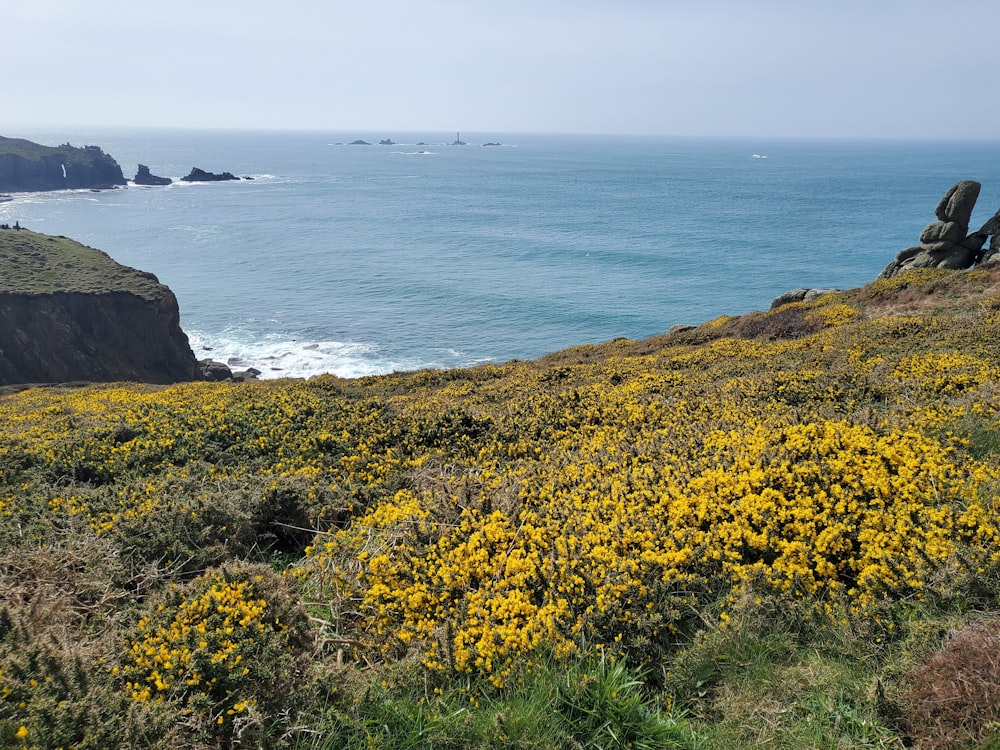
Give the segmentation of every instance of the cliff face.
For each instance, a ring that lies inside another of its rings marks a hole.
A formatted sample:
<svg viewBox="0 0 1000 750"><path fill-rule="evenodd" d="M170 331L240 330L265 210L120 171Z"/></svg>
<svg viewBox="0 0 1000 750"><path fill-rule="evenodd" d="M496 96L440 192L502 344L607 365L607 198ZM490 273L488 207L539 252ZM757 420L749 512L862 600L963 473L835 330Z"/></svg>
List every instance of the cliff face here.
<svg viewBox="0 0 1000 750"><path fill-rule="evenodd" d="M121 169L115 160L96 146L74 147L67 144L57 147L47 147L25 140L0 137L0 192L42 191L68 189L108 188L127 184Z"/></svg>
<svg viewBox="0 0 1000 750"><path fill-rule="evenodd" d="M116 264L106 254L64 238L50 237L27 231L0 230L0 384L67 382L71 381L168 383L198 379L198 363L180 326L178 305L174 294L151 275Z"/></svg>

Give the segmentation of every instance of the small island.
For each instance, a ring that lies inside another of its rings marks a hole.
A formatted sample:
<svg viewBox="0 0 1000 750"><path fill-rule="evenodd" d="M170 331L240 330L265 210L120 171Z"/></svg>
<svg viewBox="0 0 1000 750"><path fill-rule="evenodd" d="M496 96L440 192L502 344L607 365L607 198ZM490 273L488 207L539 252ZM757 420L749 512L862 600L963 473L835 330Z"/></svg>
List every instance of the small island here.
<svg viewBox="0 0 1000 750"><path fill-rule="evenodd" d="M165 186L169 185L173 182L170 178L162 177L151 174L150 169L147 165L139 164L137 173L133 180L133 184L141 186Z"/></svg>
<svg viewBox="0 0 1000 750"><path fill-rule="evenodd" d="M180 179L185 182L207 182L230 181L238 181L240 178L227 171L219 174L205 171L197 167L193 167L190 173Z"/></svg>

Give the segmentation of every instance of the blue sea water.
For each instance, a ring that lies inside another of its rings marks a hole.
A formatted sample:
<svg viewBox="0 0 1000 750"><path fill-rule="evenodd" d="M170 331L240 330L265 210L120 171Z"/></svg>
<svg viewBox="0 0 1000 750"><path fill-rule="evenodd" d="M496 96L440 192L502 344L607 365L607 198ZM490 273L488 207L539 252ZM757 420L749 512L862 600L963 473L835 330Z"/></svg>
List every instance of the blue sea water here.
<svg viewBox="0 0 1000 750"><path fill-rule="evenodd" d="M97 246L122 264L153 272L175 292L195 354L261 370L264 377L307 376L325 372L346 376L532 358L567 347L624 337L638 340L674 326L767 307L775 296L794 287L856 287L872 280L899 250L916 243L942 194L958 179L978 179L984 186L972 224L979 226L1000 207L1000 142L754 140L462 133L466 146L449 146L455 134L37 130L3 134L50 144L100 145L133 177L138 162L175 181L195 167L254 178L234 182L25 194L0 205L0 220ZM374 143L390 137L396 145L346 145L357 137Z"/></svg>

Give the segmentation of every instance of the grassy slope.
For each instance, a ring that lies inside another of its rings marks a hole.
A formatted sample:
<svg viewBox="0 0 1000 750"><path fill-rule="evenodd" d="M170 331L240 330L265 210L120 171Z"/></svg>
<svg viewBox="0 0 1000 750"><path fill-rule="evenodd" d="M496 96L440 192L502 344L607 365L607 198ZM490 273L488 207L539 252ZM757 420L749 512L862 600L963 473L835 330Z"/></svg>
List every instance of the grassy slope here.
<svg viewBox="0 0 1000 750"><path fill-rule="evenodd" d="M41 234L23 230L0 230L0 293L37 294L48 294L56 292L128 292L150 299L162 297L163 289L153 275L118 264L105 253L67 238Z"/></svg>
<svg viewBox="0 0 1000 750"><path fill-rule="evenodd" d="M56 147L45 146L25 139L11 138L0 136L0 154L11 154L33 162L50 155L57 154L61 155L66 163L90 164L92 158L85 149L64 145Z"/></svg>
<svg viewBox="0 0 1000 750"><path fill-rule="evenodd" d="M1000 701L993 640L1000 589L1000 538L995 501L1000 479L1000 275L1000 271L913 273L780 310L717 319L685 333L569 349L534 362L347 380L28 391L0 399L0 744L34 741L38 747L229 746L237 741L276 747L898 747L915 737L926 747L987 746Z"/></svg>

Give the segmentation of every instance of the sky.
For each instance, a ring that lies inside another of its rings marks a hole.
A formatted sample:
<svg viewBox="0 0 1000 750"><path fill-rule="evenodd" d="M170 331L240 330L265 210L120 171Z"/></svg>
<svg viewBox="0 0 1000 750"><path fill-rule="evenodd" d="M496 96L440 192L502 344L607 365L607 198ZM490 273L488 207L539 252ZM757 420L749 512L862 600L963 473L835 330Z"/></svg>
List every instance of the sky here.
<svg viewBox="0 0 1000 750"><path fill-rule="evenodd" d="M0 32L0 135L18 126L79 128L86 126L291 129L355 132L577 133L775 137L1000 138L1000 51L996 43L1000 5L994 0L640 0L234 0L5 0Z"/></svg>

